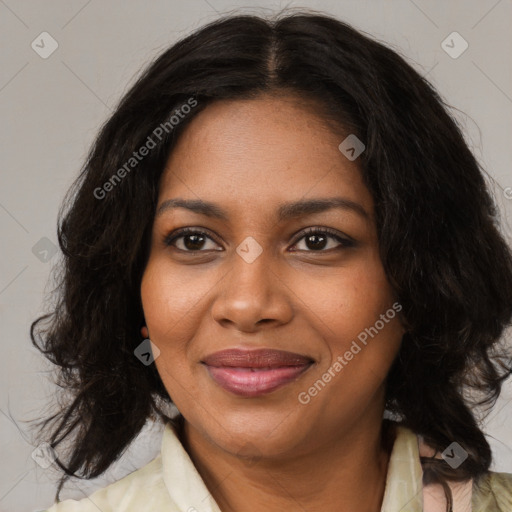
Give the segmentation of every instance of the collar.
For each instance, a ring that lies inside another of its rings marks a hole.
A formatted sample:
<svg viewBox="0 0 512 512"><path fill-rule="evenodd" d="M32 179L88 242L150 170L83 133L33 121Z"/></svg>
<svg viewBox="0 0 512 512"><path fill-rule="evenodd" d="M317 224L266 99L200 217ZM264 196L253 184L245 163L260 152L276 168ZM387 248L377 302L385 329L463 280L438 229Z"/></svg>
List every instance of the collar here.
<svg viewBox="0 0 512 512"><path fill-rule="evenodd" d="M419 444L417 435L411 429L395 424L395 438L388 466L385 489L382 505L381 512L395 512L399 510L407 510L407 512L423 512L423 485L422 481L423 473L419 456Z"/></svg>
<svg viewBox="0 0 512 512"><path fill-rule="evenodd" d="M162 459L163 480L170 496L180 511L195 512L222 512L208 490L203 480L183 446L178 437L176 432L170 423L167 423L164 428L161 453Z"/></svg>
<svg viewBox="0 0 512 512"><path fill-rule="evenodd" d="M422 492L422 470L419 458L419 449L418 438L414 432L397 424L395 428L395 438L388 466L385 489L381 512L395 512L406 508L407 512L422 512L423 507ZM195 512L221 512L189 456L180 441L173 427L168 423L165 427L162 440L162 460L163 478L167 491L179 510Z"/></svg>

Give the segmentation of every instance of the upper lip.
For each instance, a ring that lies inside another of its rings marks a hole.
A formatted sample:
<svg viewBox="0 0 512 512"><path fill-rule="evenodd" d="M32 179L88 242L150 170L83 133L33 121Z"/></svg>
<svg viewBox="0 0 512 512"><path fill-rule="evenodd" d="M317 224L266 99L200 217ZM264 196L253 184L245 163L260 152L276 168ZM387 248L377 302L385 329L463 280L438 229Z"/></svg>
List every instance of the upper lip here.
<svg viewBox="0 0 512 512"><path fill-rule="evenodd" d="M307 356L286 351L265 348L248 350L244 349L231 348L208 355L201 362L209 366L220 367L236 367L259 368L270 367L293 366L298 366L308 364L314 362L312 358Z"/></svg>

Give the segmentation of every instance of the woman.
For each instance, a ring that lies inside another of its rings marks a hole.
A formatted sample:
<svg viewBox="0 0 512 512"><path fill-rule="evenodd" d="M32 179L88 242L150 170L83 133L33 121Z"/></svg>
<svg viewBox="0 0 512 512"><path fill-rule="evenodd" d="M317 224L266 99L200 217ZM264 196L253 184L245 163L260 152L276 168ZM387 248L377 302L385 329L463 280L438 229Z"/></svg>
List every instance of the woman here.
<svg viewBox="0 0 512 512"><path fill-rule="evenodd" d="M144 467L83 500L58 502L48 511L238 511L311 510L411 512L423 510L512 511L512 474L490 472L491 450L475 416L477 405L492 405L512 367L510 347L503 346L502 334L512 318L512 255L496 224L496 210L481 172L462 135L433 88L396 53L331 17L301 13L269 20L239 15L212 23L169 48L143 73L102 129L61 216L58 239L65 257L56 311L33 322L32 340L60 369L59 384L73 393L72 401L44 424L51 427L51 447L72 439L69 456L56 461L65 472L59 488L70 475L92 478L104 472L132 441L148 419L162 418L166 423L160 456ZM167 412L170 403L180 412L175 418Z"/></svg>

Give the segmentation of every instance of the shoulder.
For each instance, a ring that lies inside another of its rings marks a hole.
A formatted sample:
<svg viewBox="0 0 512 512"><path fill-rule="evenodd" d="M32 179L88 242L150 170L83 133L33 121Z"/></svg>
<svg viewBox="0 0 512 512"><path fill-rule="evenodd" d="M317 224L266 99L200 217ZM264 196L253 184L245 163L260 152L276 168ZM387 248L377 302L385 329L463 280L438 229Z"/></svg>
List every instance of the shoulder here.
<svg viewBox="0 0 512 512"><path fill-rule="evenodd" d="M479 478L474 480L473 489L473 510L476 512L491 510L498 512L508 512L512 510L512 473L487 472Z"/></svg>
<svg viewBox="0 0 512 512"><path fill-rule="evenodd" d="M105 512L140 512L160 510L171 512L178 511L174 506L166 489L162 473L162 461L160 455L146 465L121 479L103 488L96 491L89 496L80 500L66 500L56 503L44 512L96 512L100 511Z"/></svg>

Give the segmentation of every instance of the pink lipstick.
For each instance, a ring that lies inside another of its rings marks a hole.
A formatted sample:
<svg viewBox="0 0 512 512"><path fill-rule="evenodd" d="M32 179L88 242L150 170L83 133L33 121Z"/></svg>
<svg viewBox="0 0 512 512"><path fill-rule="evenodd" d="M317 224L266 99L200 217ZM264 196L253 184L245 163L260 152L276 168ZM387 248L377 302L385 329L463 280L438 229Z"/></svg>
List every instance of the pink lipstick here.
<svg viewBox="0 0 512 512"><path fill-rule="evenodd" d="M299 354L284 351L269 349L246 350L238 349L228 349L208 355L201 361L206 367L210 375L216 383L224 389L239 396L254 397L269 393L295 380L313 364L314 360L309 357Z"/></svg>

